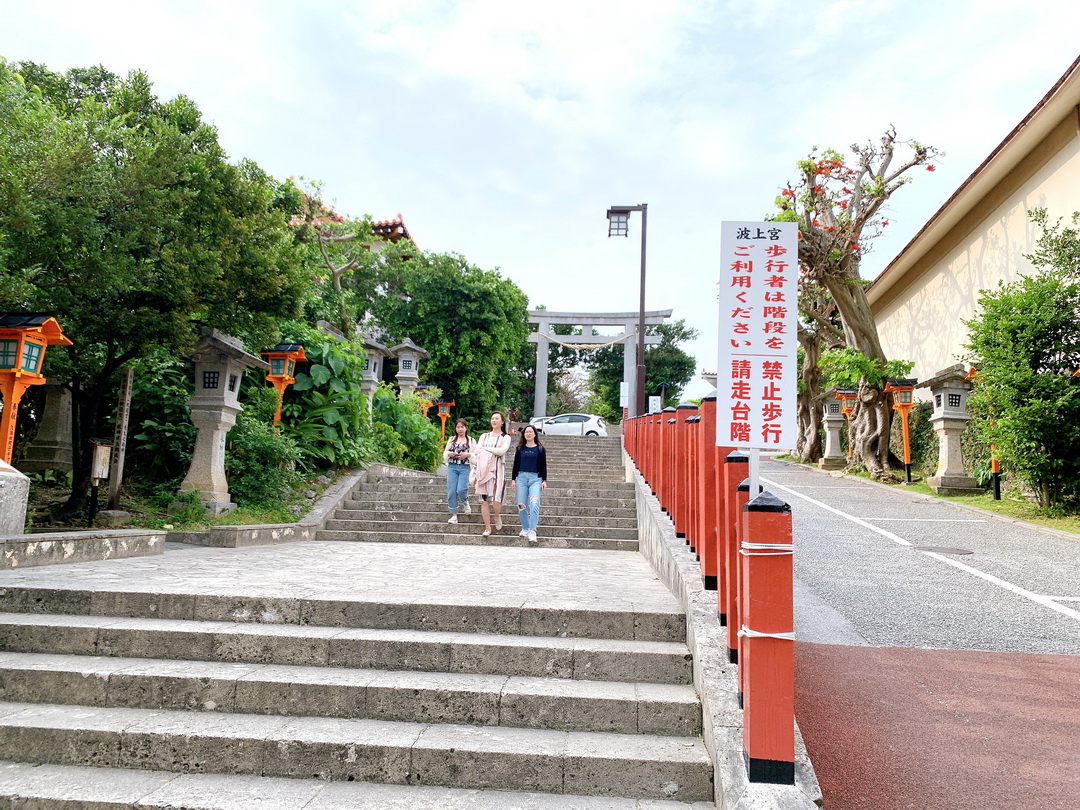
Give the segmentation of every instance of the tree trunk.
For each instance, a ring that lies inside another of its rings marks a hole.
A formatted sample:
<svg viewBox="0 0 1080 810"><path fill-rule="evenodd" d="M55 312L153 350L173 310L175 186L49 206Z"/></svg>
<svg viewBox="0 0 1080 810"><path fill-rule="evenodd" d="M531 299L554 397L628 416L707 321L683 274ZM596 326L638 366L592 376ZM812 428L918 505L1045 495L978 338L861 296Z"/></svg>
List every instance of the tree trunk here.
<svg viewBox="0 0 1080 810"><path fill-rule="evenodd" d="M859 388L858 402L851 416L849 439L852 463L860 464L877 480L893 480L888 463L891 416L890 403L882 388L863 380ZM862 285L856 281L857 273L852 265L846 281L829 278L825 282L839 309L849 346L884 367L886 359L878 338L877 327Z"/></svg>
<svg viewBox="0 0 1080 810"><path fill-rule="evenodd" d="M816 334L800 335L800 343L804 351L801 375L803 385L797 399L797 417L798 425L796 455L803 463L815 463L822 455L820 431L821 420L820 405L820 373L819 364L821 353L821 342Z"/></svg>

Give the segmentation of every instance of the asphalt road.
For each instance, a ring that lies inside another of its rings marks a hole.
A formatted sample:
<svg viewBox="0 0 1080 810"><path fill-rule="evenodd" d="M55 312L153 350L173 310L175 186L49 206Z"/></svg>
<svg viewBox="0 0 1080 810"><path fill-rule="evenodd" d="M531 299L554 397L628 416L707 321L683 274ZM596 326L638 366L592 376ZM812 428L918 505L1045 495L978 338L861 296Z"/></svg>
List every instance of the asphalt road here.
<svg viewBox="0 0 1080 810"><path fill-rule="evenodd" d="M849 477L836 477L793 464L763 458L760 470L763 487L792 505L795 547L796 601L796 712L829 810L982 810L988 808L1035 810L1077 810L1080 806L1080 557L1080 540Z"/></svg>

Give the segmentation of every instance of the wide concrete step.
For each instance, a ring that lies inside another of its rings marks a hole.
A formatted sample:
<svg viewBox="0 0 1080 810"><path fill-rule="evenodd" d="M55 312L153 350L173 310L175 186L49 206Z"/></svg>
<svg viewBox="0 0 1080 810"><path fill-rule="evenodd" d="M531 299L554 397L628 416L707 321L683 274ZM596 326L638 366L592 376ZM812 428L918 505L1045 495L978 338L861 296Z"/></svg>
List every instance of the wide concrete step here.
<svg viewBox="0 0 1080 810"><path fill-rule="evenodd" d="M515 520L514 525L505 520L503 529L488 536L482 536L483 524L479 522L455 526L442 523L447 529L457 529L454 533L434 529L429 532L405 531L372 531L365 528L353 529L342 527L353 522L327 521L327 528L316 532L316 540L330 542L365 542L518 547L527 547L543 549L577 549L627 551L637 551L640 545L636 539L601 537L596 535L610 533L602 530L583 530L581 536L550 536L542 524L537 530L537 543L529 543L526 538L519 536L520 529Z"/></svg>
<svg viewBox="0 0 1080 810"><path fill-rule="evenodd" d="M306 624L286 625L208 621L8 613L0 614L0 651L136 658L169 658L236 663L275 664L517 676L684 685L692 682L692 661L686 643L630 640L480 634L444 631L325 627Z"/></svg>
<svg viewBox="0 0 1080 810"><path fill-rule="evenodd" d="M119 810L137 807L141 810L353 810L506 810L514 808L533 810L714 810L713 802L686 803L677 801L463 789L309 779L102 768L0 761L0 799L13 808L41 810Z"/></svg>
<svg viewBox="0 0 1080 810"><path fill-rule="evenodd" d="M6 652L0 654L0 699L17 702L321 717L364 718L382 720L675 736L695 736L701 732L700 704L692 686L662 685L531 677L266 664L256 664Z"/></svg>
<svg viewBox="0 0 1080 810"><path fill-rule="evenodd" d="M346 510L337 512L325 525L327 530L365 530L375 532L411 532L422 535L433 534L468 534L483 528L483 520L479 509L475 507L470 514L459 514L459 524L449 524L447 512L428 512L397 517L385 516L373 518L359 516ZM638 535L635 522L613 518L574 517L566 519L569 524L553 518L541 509L539 525L546 537L578 537L598 535L608 538L623 539L636 539ZM503 506L501 516L504 526L503 533L511 526L518 531L521 527L516 505L510 504Z"/></svg>
<svg viewBox="0 0 1080 810"><path fill-rule="evenodd" d="M634 607L625 601L598 598L588 605L574 600L561 607L548 602L515 599L513 594L476 599L470 603L344 599L209 593L161 593L121 590L104 591L45 587L8 587L0 591L0 612L33 613L252 622L274 625L305 625L383 629L432 630L538 636L566 636L653 641L685 641L685 617L675 602L670 609Z"/></svg>
<svg viewBox="0 0 1080 810"><path fill-rule="evenodd" d="M486 788L571 794L707 801L713 796L713 767L702 741L696 738L396 722L365 719L295 717L17 703L0 703L0 758L14 761L182 772L225 773L467 788Z"/></svg>

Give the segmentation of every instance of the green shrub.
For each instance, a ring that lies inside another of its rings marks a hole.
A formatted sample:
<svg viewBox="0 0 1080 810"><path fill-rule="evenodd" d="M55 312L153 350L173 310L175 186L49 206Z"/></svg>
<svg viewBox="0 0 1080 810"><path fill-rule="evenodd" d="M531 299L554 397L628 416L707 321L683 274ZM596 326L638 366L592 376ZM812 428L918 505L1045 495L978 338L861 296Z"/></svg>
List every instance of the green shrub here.
<svg viewBox="0 0 1080 810"><path fill-rule="evenodd" d="M251 401L237 417L236 425L229 431L226 451L225 464L230 494L239 505L251 505L290 499L303 480L295 468L302 455L294 440L276 430L271 422L277 401L276 390L265 387L251 387L248 392Z"/></svg>

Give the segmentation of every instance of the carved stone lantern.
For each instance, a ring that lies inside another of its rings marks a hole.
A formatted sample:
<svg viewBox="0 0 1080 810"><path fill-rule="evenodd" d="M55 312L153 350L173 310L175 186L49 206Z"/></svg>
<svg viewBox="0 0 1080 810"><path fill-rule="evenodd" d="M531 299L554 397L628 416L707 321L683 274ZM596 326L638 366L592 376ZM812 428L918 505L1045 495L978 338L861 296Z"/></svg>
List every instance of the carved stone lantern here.
<svg viewBox="0 0 1080 810"><path fill-rule="evenodd" d="M961 436L969 418L966 407L966 401L972 387L964 364L957 364L937 373L934 377L919 384L918 388L928 388L933 398L932 424L939 440L938 466L934 476L926 480L927 484L939 494L948 495L982 494L975 479L968 475L964 466L961 448Z"/></svg>
<svg viewBox="0 0 1080 810"><path fill-rule="evenodd" d="M397 378L400 396L415 392L419 378L419 358L429 359L430 355L427 351L416 345L410 338L406 337L402 343L389 350L398 360L398 367Z"/></svg>
<svg viewBox="0 0 1080 810"><path fill-rule="evenodd" d="M823 425L825 433L825 446L823 455L818 461L818 465L821 469L834 470L846 467L847 461L841 442L841 432L846 419L841 409L841 402L834 398L825 400L823 407Z"/></svg>
<svg viewBox="0 0 1080 810"><path fill-rule="evenodd" d="M373 397L382 378L384 361L390 352L387 347L367 336L364 340L364 347L366 354L363 369L363 377L361 383L361 391L365 396L368 408L370 409Z"/></svg>
<svg viewBox="0 0 1080 810"><path fill-rule="evenodd" d="M239 340L213 329L204 329L192 353L187 357L195 363L195 393L187 402L198 433L189 472L180 487L180 492L195 491L209 512L216 514L232 511L236 505L231 502L225 472L225 457L226 437L242 407L238 401L241 379L246 368L269 370L270 364L243 350Z"/></svg>

